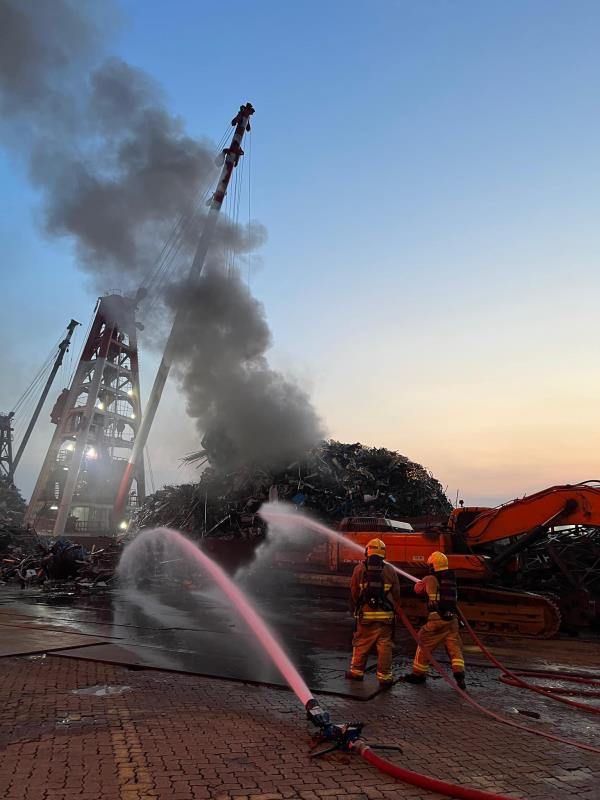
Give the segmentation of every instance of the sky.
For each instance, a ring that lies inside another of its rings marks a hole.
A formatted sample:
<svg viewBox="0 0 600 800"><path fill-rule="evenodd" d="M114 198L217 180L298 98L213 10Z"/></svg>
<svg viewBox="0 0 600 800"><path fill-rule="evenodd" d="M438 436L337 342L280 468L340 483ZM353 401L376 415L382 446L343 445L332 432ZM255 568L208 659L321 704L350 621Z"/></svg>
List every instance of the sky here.
<svg viewBox="0 0 600 800"><path fill-rule="evenodd" d="M228 2L120 0L111 51L153 75L163 85L170 109L182 117L190 134L218 141L240 104L250 100L256 108L246 154L241 220L258 219L268 230L268 241L253 258L247 276L253 293L264 303L274 341L269 360L308 390L331 438L393 449L426 466L441 482L453 502L458 495L469 505L493 505L549 486L600 477L598 406L597 300L600 295L600 149L600 5L585 0L455 1L349 0ZM40 226L39 202L21 163L0 150L0 238L3 244L3 297L0 408L9 411L73 316L87 326L97 294L79 268L71 241L46 238ZM149 442L155 486L198 476L179 459L200 443L176 385L170 383ZM29 496L52 431L46 408L16 477L23 494ZM156 364L155 355L141 351L142 387L148 391ZM49 407L62 387L54 385Z"/></svg>

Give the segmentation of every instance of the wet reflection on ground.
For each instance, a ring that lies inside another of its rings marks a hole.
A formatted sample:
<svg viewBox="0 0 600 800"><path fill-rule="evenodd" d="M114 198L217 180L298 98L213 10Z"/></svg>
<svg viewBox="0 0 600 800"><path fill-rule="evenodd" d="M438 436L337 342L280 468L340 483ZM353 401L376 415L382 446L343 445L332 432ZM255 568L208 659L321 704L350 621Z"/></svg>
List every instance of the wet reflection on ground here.
<svg viewBox="0 0 600 800"><path fill-rule="evenodd" d="M0 603L28 616L37 624L63 627L96 637L127 649L135 655L139 666L147 665L260 682L281 684L281 678L218 590L208 586L190 588L158 581L142 587L123 587L91 595L33 590L22 592L5 586L0 594ZM279 581L246 588L255 607L267 622L309 684L315 689L342 674L349 656L353 626L345 593L326 592L295 586L287 575Z"/></svg>

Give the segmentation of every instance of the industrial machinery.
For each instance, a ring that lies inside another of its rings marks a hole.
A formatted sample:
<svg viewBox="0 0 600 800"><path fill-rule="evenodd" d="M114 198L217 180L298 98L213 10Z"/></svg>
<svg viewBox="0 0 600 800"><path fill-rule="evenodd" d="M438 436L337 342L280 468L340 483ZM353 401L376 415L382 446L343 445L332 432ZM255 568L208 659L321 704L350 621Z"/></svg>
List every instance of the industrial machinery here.
<svg viewBox="0 0 600 800"><path fill-rule="evenodd" d="M14 410L9 413L0 413L0 478L4 478L10 486L14 484L14 475L38 419L55 377L69 349L74 329L80 324L72 318L67 328L67 334L58 344L42 367L17 402ZM42 382L44 383L26 428L21 437L19 446L13 458L13 426L16 415L16 409L27 405L26 401L35 397Z"/></svg>
<svg viewBox="0 0 600 800"><path fill-rule="evenodd" d="M454 509L445 523L414 530L410 526L386 519L363 517L343 519L339 527L349 546L333 540L309 554L310 572L299 573L299 582L324 586L347 586L352 568L362 557L352 544L364 546L374 535L385 540L388 561L416 575L425 574L428 555L437 550L447 553L450 568L456 571L459 582L459 597L463 613L476 629L507 635L522 635L546 638L555 634L561 625L561 610L553 598L521 589L520 557L550 534L560 537L561 529L565 537L580 527L600 527L600 487L584 484L555 486L495 508L461 507ZM576 610L578 622L592 622L596 614L594 599L583 588L579 593L579 604ZM406 606L408 615L417 618L425 612L422 602L407 591ZM590 571L600 560L600 554L590 554Z"/></svg>
<svg viewBox="0 0 600 800"><path fill-rule="evenodd" d="M41 535L61 538L66 532L88 537L110 535L112 522L110 514L115 495L137 435L141 413L138 360L136 308L143 295L139 292L135 298L112 294L99 298L92 323L68 389L62 391L51 412L51 419L56 427L29 503L25 521ZM135 474L137 494L144 497L143 463Z"/></svg>
<svg viewBox="0 0 600 800"><path fill-rule="evenodd" d="M126 530L132 509L145 497L144 448L174 357L174 343L187 314L180 310L176 315L147 405L142 415L139 379L137 331L143 327L135 320L138 305L148 293L144 285L133 298L112 294L100 298L78 363L69 388L62 391L50 415L56 427L32 495L24 522L41 534L56 538L70 532L82 537L113 538L117 529ZM250 130L250 119L255 109L247 103L241 107L231 123L234 128L230 144L217 155L221 171L215 192L207 203L208 209L188 277L197 278L202 272L232 175L244 152L241 145L245 133ZM0 414L0 477L4 472L10 480L68 344L76 322L72 320L67 337L61 344L55 367L37 407L34 419L14 460L12 456L12 415ZM177 225L190 224L182 219Z"/></svg>

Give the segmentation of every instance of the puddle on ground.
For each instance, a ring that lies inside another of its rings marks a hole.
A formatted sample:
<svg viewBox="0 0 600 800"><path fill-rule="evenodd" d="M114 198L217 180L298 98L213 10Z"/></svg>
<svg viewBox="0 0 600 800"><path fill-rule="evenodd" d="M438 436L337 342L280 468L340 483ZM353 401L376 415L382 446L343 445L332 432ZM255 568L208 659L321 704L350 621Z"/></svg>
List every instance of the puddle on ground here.
<svg viewBox="0 0 600 800"><path fill-rule="evenodd" d="M72 690L71 693L78 695L88 695L102 697L112 695L119 695L131 690L131 687L127 686L110 686L94 685L96 686L86 687L79 689Z"/></svg>

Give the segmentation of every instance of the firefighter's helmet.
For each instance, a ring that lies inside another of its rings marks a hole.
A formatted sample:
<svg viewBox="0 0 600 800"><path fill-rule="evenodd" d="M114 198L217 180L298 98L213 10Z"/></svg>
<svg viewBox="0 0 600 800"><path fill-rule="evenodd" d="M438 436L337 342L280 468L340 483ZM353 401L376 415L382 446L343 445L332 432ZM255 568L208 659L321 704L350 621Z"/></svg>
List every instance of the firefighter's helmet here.
<svg viewBox="0 0 600 800"><path fill-rule="evenodd" d="M377 556L385 559L386 553L386 547L385 542L378 538L374 538L367 543L365 550L365 555L367 558L373 556Z"/></svg>
<svg viewBox="0 0 600 800"><path fill-rule="evenodd" d="M443 553L439 551L435 551L429 556L427 560L427 564L436 572L440 571L447 570L449 566L447 556Z"/></svg>

